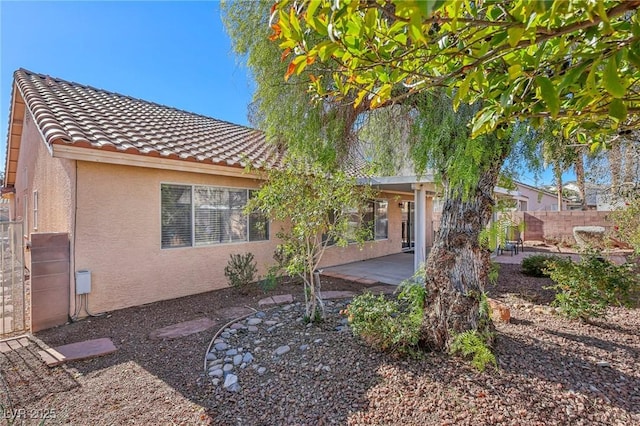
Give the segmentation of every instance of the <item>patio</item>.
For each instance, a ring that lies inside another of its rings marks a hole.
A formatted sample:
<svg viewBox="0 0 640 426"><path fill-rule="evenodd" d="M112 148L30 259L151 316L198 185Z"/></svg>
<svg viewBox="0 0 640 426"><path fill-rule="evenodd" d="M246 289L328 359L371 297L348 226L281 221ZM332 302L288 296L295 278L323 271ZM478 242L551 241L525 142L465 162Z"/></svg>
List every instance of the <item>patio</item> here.
<svg viewBox="0 0 640 426"><path fill-rule="evenodd" d="M323 268L322 274L326 276L331 276L356 281L364 279L391 285L399 285L402 281L412 277L414 269L414 257L412 253L398 253L396 254L340 265ZM501 255L492 255L492 260L500 264L520 264L524 258L536 254L553 254L565 257L571 257L574 261L578 261L580 256L574 253L565 253L549 252L534 250L527 248L524 252L520 252L516 255L512 255L507 252ZM619 264L624 263L624 256L616 255L609 255L608 258L614 262Z"/></svg>

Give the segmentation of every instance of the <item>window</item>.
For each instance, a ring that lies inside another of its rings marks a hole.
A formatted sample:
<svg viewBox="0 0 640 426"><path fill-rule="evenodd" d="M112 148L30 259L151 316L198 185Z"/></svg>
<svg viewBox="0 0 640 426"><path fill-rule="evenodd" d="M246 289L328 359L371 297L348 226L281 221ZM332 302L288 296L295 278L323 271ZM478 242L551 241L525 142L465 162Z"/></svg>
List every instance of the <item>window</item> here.
<svg viewBox="0 0 640 426"><path fill-rule="evenodd" d="M373 203L374 205L374 226L373 233L376 240L384 239L388 239L388 201L384 200L377 200Z"/></svg>
<svg viewBox="0 0 640 426"><path fill-rule="evenodd" d="M37 231L38 225L38 191L34 189L33 194L33 227L34 231Z"/></svg>
<svg viewBox="0 0 640 426"><path fill-rule="evenodd" d="M356 231L362 221L365 227L370 231L368 240L379 240L388 238L388 201L384 200L367 201L362 217L356 209L347 211L348 219L347 239L352 242L356 240ZM329 245L336 244L332 240Z"/></svg>
<svg viewBox="0 0 640 426"><path fill-rule="evenodd" d="M249 190L217 187L163 184L161 188L161 223L162 228L161 247L166 248L198 246L237 242L268 240L268 220L261 213L244 214L243 210L253 192Z"/></svg>

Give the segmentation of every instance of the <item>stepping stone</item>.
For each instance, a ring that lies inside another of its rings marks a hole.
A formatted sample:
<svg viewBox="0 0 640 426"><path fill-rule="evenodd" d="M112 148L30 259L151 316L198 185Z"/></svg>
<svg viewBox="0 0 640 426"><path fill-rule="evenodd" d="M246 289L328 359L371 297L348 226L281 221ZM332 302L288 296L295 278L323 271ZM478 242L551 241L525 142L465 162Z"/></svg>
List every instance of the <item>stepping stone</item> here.
<svg viewBox="0 0 640 426"><path fill-rule="evenodd" d="M333 299L350 298L355 296L355 293L354 293L350 291L324 291L320 293L322 299Z"/></svg>
<svg viewBox="0 0 640 426"><path fill-rule="evenodd" d="M113 343L109 338L101 338L99 339L94 339L56 347L53 349L65 357L66 362L102 356L116 351L117 349Z"/></svg>
<svg viewBox="0 0 640 426"><path fill-rule="evenodd" d="M216 312L221 318L230 319L241 317L251 313L256 312L254 310L246 307L230 307L224 308Z"/></svg>
<svg viewBox="0 0 640 426"><path fill-rule="evenodd" d="M293 303L293 297L290 293L285 295L278 295L261 299L258 303L259 306L273 305L278 304Z"/></svg>
<svg viewBox="0 0 640 426"><path fill-rule="evenodd" d="M169 326L152 331L149 335L149 338L153 340L166 339L174 339L183 337L203 331L213 327L216 323L207 317L180 323Z"/></svg>

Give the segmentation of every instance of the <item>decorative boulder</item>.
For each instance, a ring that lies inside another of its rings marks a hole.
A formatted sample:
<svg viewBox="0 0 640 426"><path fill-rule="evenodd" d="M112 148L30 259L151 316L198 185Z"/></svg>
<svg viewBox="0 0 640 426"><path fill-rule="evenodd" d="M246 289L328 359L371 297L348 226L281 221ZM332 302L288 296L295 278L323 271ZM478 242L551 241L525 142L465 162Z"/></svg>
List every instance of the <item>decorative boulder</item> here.
<svg viewBox="0 0 640 426"><path fill-rule="evenodd" d="M495 321L501 321L507 323L510 321L510 309L503 303L492 298L488 298L488 302L491 309L492 315L492 319Z"/></svg>
<svg viewBox="0 0 640 426"><path fill-rule="evenodd" d="M605 228L601 226L577 226L573 228L573 235L576 242L579 247L590 247L603 249L606 248L607 237L605 234Z"/></svg>

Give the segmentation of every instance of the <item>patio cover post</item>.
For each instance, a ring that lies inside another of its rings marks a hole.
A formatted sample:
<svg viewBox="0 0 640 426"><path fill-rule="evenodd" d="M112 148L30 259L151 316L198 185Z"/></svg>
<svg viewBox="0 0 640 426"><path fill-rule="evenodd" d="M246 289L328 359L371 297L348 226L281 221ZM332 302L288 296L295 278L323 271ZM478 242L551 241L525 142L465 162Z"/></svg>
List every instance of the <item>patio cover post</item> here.
<svg viewBox="0 0 640 426"><path fill-rule="evenodd" d="M420 266L426 259L426 208L426 190L424 184L413 184L415 203L415 228L414 251L414 271L417 272Z"/></svg>

